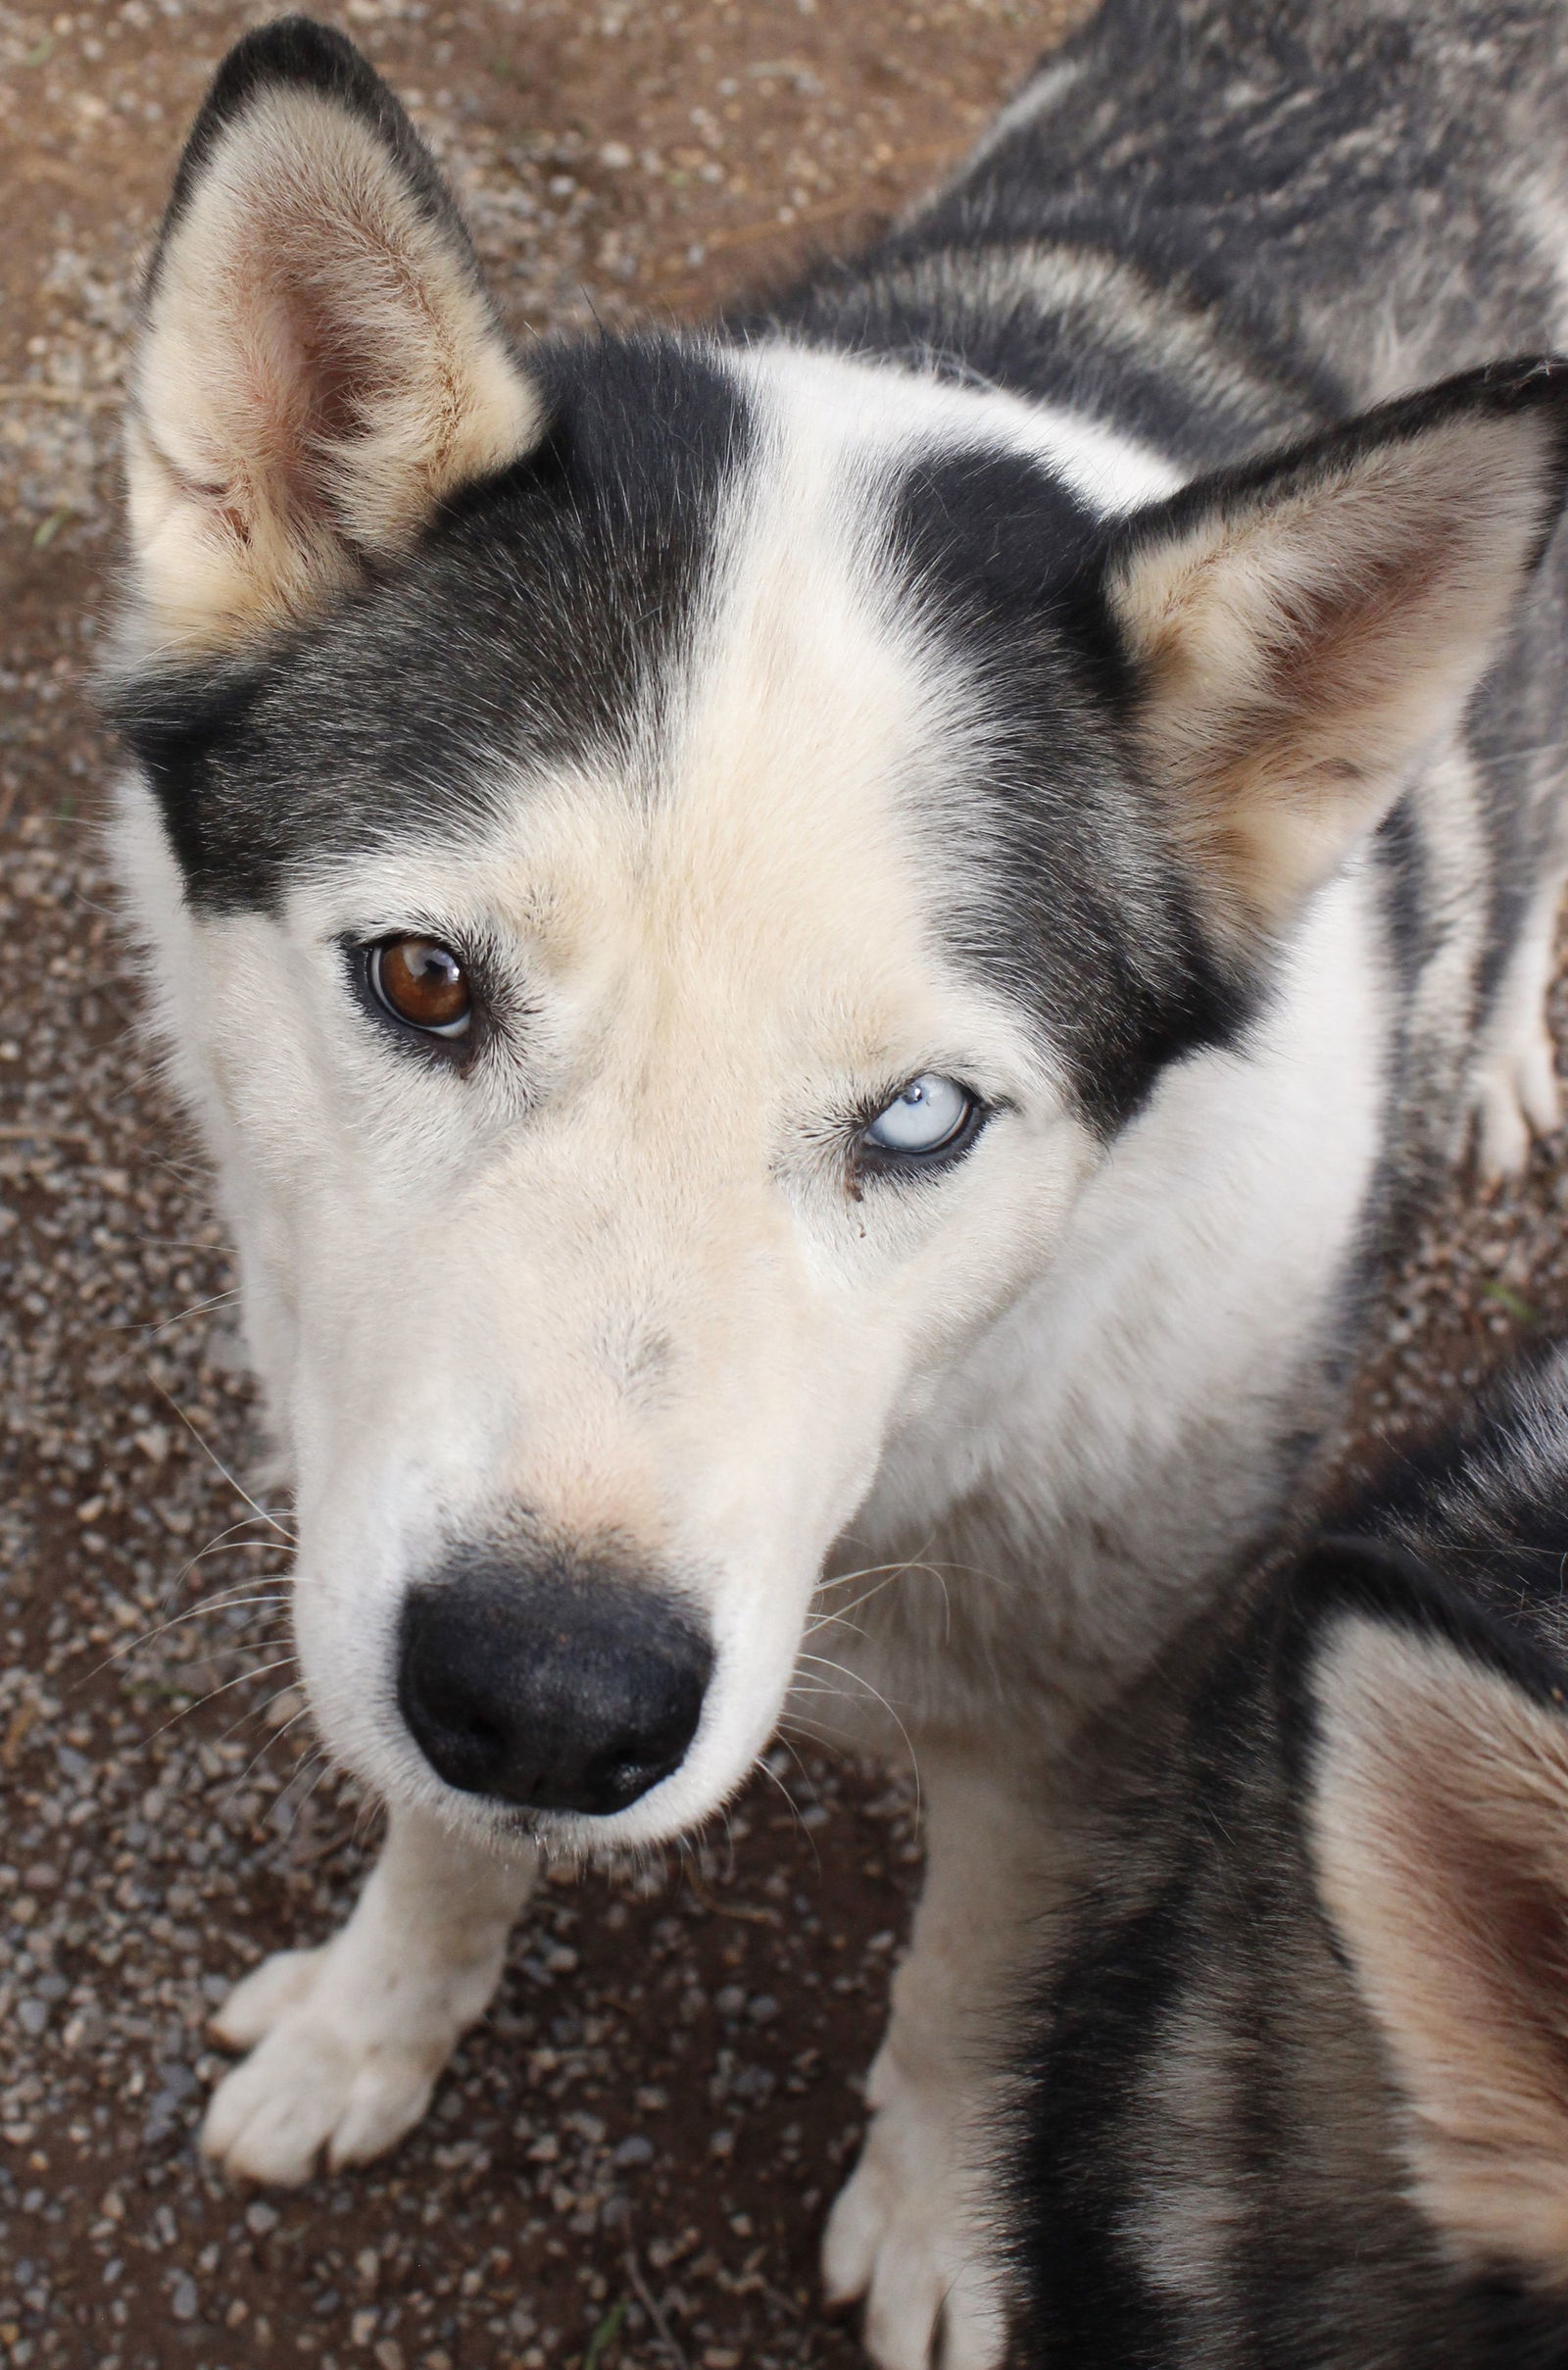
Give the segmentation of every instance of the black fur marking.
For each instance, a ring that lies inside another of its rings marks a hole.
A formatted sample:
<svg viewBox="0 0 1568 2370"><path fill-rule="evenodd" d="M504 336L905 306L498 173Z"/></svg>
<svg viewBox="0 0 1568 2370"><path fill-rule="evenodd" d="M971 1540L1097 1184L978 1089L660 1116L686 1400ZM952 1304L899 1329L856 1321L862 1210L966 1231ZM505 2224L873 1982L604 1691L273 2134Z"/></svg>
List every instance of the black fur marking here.
<svg viewBox="0 0 1568 2370"><path fill-rule="evenodd" d="M1306 1559L1281 1592L1275 1639L1283 1746L1294 1777L1305 1781L1315 1745L1317 1705L1313 1665L1339 1623L1359 1616L1436 1640L1501 1678L1544 1709L1563 1714L1563 1668L1527 1631L1494 1618L1458 1584L1396 1541L1333 1535ZM1507 1559L1516 1586L1545 1577L1532 1556L1522 1560L1517 1552Z"/></svg>
<svg viewBox="0 0 1568 2370"><path fill-rule="evenodd" d="M1568 1656L1568 1626L1563 1622L1565 1557L1568 1554L1568 1453L1561 1436L1568 1392L1561 1346L1543 1345L1483 1395L1462 1428L1432 1443L1406 1449L1375 1489L1334 1514L1336 1533L1370 1532L1411 1550L1434 1589L1433 1571L1447 1574L1471 1632L1504 1635L1555 1664Z"/></svg>
<svg viewBox="0 0 1568 2370"><path fill-rule="evenodd" d="M1130 768L1121 726L1137 692L1102 590L1106 570L1214 516L1244 519L1259 501L1317 484L1390 442L1415 442L1449 420L1543 409L1554 446L1542 478L1543 544L1549 533L1568 462L1568 371L1531 360L1486 367L1263 458L1202 478L1110 527L1027 456L973 451L918 462L906 474L895 518L893 547L910 586L962 665L984 680L995 756L985 784L997 862L982 911L951 925L959 952L1046 1021L1054 1046L1067 1053L1086 1111L1107 1133L1133 1116L1163 1067L1189 1053L1233 1042L1256 1009L1259 988L1217 955L1201 924L1201 885L1191 882L1156 799ZM1390 876L1390 936L1411 986L1426 949L1418 923L1419 846L1406 822L1391 821L1379 851Z"/></svg>
<svg viewBox="0 0 1568 2370"><path fill-rule="evenodd" d="M1102 2136L1116 2131L1136 2098L1177 1987L1181 1874L1175 1870L1165 1891L1132 1910L1128 1920L1091 1934L1048 2002L1050 2075L1031 2098L1007 2186L1029 2218L1019 2253L1026 2256L1030 2327L1042 2362L1060 2360L1088 2370L1159 2370L1175 2358L1176 2326L1170 2307L1143 2276L1127 2226L1126 2202L1100 2148Z"/></svg>
<svg viewBox="0 0 1568 2370"><path fill-rule="evenodd" d="M1258 377L1254 358L1232 353L1224 322L1203 315L1193 325L1207 346L1219 345L1226 368L1187 373L1147 333L1147 322L1121 324L1095 296L1054 292L1048 284L999 299L973 280L977 252L933 250L924 221L917 229L852 264L826 261L803 287L779 295L765 311L738 311L729 325L748 340L780 328L816 344L870 358L895 356L953 383L993 387L1076 409L1199 469L1213 467L1321 416L1294 390L1281 391ZM1169 292L1137 288L1156 313L1173 304ZM1011 251L1001 245L994 251L999 268L1007 264Z"/></svg>
<svg viewBox="0 0 1568 2370"><path fill-rule="evenodd" d="M382 140L412 196L466 269L474 286L482 292L481 274L466 229L433 161L397 99L348 38L334 28L301 15L291 15L260 26L237 42L221 61L184 149L144 287L144 305L153 297L169 239L188 210L194 192L221 137L270 89L294 89L312 92L366 123Z"/></svg>
<svg viewBox="0 0 1568 2370"><path fill-rule="evenodd" d="M1374 859L1384 878L1383 908L1389 943L1401 983L1408 992L1418 980L1422 966L1431 951L1428 888L1418 815L1408 797L1394 805L1379 827L1373 846Z"/></svg>
<svg viewBox="0 0 1568 2370"><path fill-rule="evenodd" d="M433 840L492 815L497 771L637 751L654 722L658 696L709 582L718 508L749 448L750 428L737 385L691 344L654 338L541 348L531 362L550 424L534 452L448 503L410 557L246 671L141 676L119 695L116 719L150 774L193 904L214 911L274 907L289 876L405 834Z"/></svg>
<svg viewBox="0 0 1568 2370"><path fill-rule="evenodd" d="M1107 1133L1133 1116L1165 1064L1202 1047L1230 1043L1254 1008L1249 985L1220 963L1201 936L1195 901L1152 801L1129 767L1119 729L1128 695L1128 668L1101 588L1107 538L1103 522L1041 466L1022 455L976 451L922 459L907 469L898 493L890 540L895 564L946 652L982 684L988 721L989 763L980 788L993 862L979 905L948 921L955 952L1025 1009L1038 1012L1054 1048L1067 1056L1088 1116Z"/></svg>

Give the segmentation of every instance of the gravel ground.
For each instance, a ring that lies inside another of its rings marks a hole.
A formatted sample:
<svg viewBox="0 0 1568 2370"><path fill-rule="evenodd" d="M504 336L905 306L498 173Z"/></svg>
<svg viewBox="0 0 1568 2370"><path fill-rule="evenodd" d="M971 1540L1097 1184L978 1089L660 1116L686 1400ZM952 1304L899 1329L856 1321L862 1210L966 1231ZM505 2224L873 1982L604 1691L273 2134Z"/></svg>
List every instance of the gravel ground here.
<svg viewBox="0 0 1568 2370"><path fill-rule="evenodd" d="M428 2125L384 2166L284 2198L245 2198L211 2179L195 2157L209 2006L267 1948L319 1937L345 1914L374 1847L374 1812L318 1761L293 1685L279 1609L285 1516L268 1512L249 1391L234 1349L227 1263L203 1175L135 1039L135 999L95 837L106 757L86 689L116 545L115 405L131 286L186 123L220 49L259 13L203 0L132 0L47 17L0 7L0 558L8 625L0 665L0 927L12 980L0 1037L0 1248L5 1297L0 1580L0 2361L111 2370L373 2363L383 2370L507 2365L850 2368L858 2348L817 2312L812 2252L823 2207L859 2139L858 2075L872 2050L920 1856L908 1787L786 1746L723 1829L652 1877L549 1884L521 1933L497 2011L464 2048ZM1003 0L908 9L862 0L417 6L415 0L347 0L344 21L399 84L457 182L514 318L546 326L702 307L870 224L959 151L1064 13ZM1458 1190L1408 1254L1363 1398L1363 1446L1424 1424L1515 1340L1568 1320L1558 1163L1544 1152L1521 1188L1485 1205Z"/></svg>

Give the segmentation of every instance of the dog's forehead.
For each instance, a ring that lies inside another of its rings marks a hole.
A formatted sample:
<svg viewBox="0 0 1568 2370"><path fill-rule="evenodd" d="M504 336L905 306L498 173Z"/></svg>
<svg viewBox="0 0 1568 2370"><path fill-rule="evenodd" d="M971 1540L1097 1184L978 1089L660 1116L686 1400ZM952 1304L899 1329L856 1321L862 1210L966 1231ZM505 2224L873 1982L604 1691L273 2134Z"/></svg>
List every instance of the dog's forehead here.
<svg viewBox="0 0 1568 2370"><path fill-rule="evenodd" d="M937 740L973 664L965 630L1001 591L1045 611L1053 578L1069 571L1102 514L1086 490L1108 470L1102 432L1068 424L1046 438L1026 406L873 367L776 348L754 352L653 337L541 351L536 361L549 430L520 462L450 503L410 560L264 660L133 694L129 713L197 904L229 908L272 903L291 872L397 838L454 835L491 815L498 788L578 767L691 796L707 762L754 768L875 757L885 768Z"/></svg>
<svg viewBox="0 0 1568 2370"><path fill-rule="evenodd" d="M961 981L948 956L965 910L979 903L988 848L970 777L989 758L968 659L956 637L944 646L908 518L925 511L950 451L975 461L973 413L942 392L803 356L728 357L719 386L697 379L707 453L686 452L681 535L702 540L678 614L650 622L637 674L602 686L602 697L621 700L613 729L557 736L495 763L479 736L470 763L488 776L488 825L469 848L446 846L455 903L524 942L531 966L602 1004L659 1000L665 1041L699 1028L713 1062L728 1034L758 1054L770 1032L836 1062L863 1065L981 1025L976 980ZM602 420L597 389L557 398L577 468L592 466L598 486L620 471L626 503L664 504L662 532L676 544L671 490L636 475L625 419ZM428 903L432 877L415 864L408 885ZM1082 531L1079 498L1062 494L1062 519ZM585 644L579 663L591 674L601 655ZM636 567L630 540L615 565Z"/></svg>
<svg viewBox="0 0 1568 2370"><path fill-rule="evenodd" d="M716 982L736 1003L774 1005L841 995L850 1004L928 975L945 920L965 898L962 804L953 797L965 730L960 670L939 664L896 597L851 462L804 442L796 467L777 449L735 484L715 528L707 578L634 729L564 772L546 765L503 789L498 877L507 901L564 962L594 948L634 950L643 964Z"/></svg>
<svg viewBox="0 0 1568 2370"><path fill-rule="evenodd" d="M714 719L704 719L689 748L670 754L671 781L655 797L639 797L626 769L579 767L498 790L499 819L468 848L393 847L332 869L303 889L296 910L307 939L372 935L401 913L427 915L459 940L488 948L562 1051L592 1052L591 1074L654 1081L700 1072L713 1088L747 1078L767 1096L896 1080L909 1064L962 1056L1008 1075L1039 1068L1039 1052L1016 1011L952 961L944 924L964 889L945 886L942 849L929 849L869 751L814 749L810 765L792 765L788 737L731 749Z"/></svg>
<svg viewBox="0 0 1568 2370"><path fill-rule="evenodd" d="M911 370L798 351L653 336L539 352L536 363L548 430L529 456L448 505L413 556L253 672L152 695L137 740L196 909L274 909L300 884L400 852L435 871L507 841L514 866L539 865L568 785L594 810L577 838L578 880L608 868L594 834L641 872L642 908L747 954L750 975L852 974L940 948L977 987L1011 1000L1113 1124L1172 1052L1222 1027L1191 985L1192 927L1177 875L1150 853L1150 819L1123 767L1099 564L1108 514L1165 485L1163 465L1090 424Z"/></svg>

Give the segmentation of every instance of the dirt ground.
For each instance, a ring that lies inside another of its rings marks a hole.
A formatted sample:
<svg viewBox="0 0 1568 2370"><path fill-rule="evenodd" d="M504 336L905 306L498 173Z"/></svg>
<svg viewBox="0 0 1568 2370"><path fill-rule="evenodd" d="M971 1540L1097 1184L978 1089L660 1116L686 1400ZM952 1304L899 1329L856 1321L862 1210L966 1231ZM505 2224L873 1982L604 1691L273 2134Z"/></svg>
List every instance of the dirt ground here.
<svg viewBox="0 0 1568 2370"><path fill-rule="evenodd" d="M787 1742L735 1816L659 1877L552 1884L520 1934L498 2009L464 2048L427 2125L385 2165L285 2197L239 2197L199 2165L192 2137L217 2061L203 2040L210 2004L268 1948L319 1938L345 1914L373 1848L374 1814L319 1763L292 1685L278 1603L284 1521L244 1494L260 1454L233 1338L228 1268L203 1176L134 1035L136 1002L96 835L109 752L91 717L90 670L117 550L116 411L132 288L186 124L220 50L262 13L210 0L128 0L53 15L0 7L0 936L8 961L0 1036L0 2362L102 2370L210 2370L673 2365L675 2370L851 2370L858 2347L818 2312L813 2254L822 2212L859 2139L859 2091L920 1858L907 1780L837 1768ZM343 22L398 85L457 184L513 320L544 328L702 308L864 231L960 151L1065 14L1025 0L494 1L346 0ZM1545 1151L1521 1189L1485 1207L1460 1189L1409 1255L1363 1397L1369 1444L1424 1421L1512 1342L1568 1320L1559 1165Z"/></svg>

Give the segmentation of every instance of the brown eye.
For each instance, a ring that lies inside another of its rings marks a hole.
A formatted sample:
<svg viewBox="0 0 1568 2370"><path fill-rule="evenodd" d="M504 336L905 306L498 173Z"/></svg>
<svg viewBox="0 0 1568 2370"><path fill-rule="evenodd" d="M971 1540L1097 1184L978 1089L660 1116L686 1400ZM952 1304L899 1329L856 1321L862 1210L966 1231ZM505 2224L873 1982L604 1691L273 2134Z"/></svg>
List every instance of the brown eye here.
<svg viewBox="0 0 1568 2370"><path fill-rule="evenodd" d="M398 1019L424 1032L450 1039L463 1036L468 1030L471 1014L470 989L461 961L448 947L427 938L412 935L387 940L369 951L368 981L379 1003Z"/></svg>

